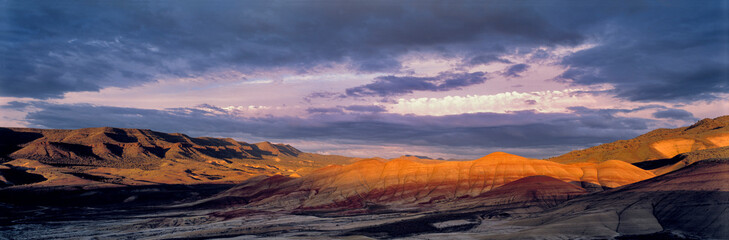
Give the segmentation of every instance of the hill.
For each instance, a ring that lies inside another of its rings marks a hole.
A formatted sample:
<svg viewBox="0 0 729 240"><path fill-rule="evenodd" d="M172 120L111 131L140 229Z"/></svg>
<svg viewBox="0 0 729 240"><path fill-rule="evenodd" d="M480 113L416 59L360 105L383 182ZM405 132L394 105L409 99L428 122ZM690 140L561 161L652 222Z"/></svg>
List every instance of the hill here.
<svg viewBox="0 0 729 240"><path fill-rule="evenodd" d="M725 158L729 147L715 147L678 154L673 157L632 163L613 160L565 164L497 152L472 161L442 161L407 155L392 159L358 159L304 153L284 144L238 142L229 139L199 138L134 129L95 128L71 130L11 129L0 139L6 160L0 167L0 224L12 226L0 230L0 235L23 239L111 237L120 238L206 239L256 236L290 238L389 238L406 237L432 239L728 239L729 217L725 210L729 205L729 160L708 158ZM704 128L697 136L712 140L717 127L705 122L693 128Z"/></svg>
<svg viewBox="0 0 729 240"><path fill-rule="evenodd" d="M228 138L192 137L177 133L170 134L143 129L128 129L104 127L70 130L15 128L0 128L0 158L4 163L2 174L12 172L14 181L6 177L0 178L0 185L15 185L32 183L41 186L88 185L108 186L115 185L226 183L237 183L256 175L303 175L315 169L332 164L349 163L353 158L305 153L289 145L264 142L251 144ZM29 182L21 179L23 174L40 175L47 180Z"/></svg>
<svg viewBox="0 0 729 240"><path fill-rule="evenodd" d="M695 163L676 171L619 188L577 198L534 218L515 221L510 224L529 228L514 234L492 236L484 239L515 239L536 238L563 239L589 238L650 239L665 239L671 237L675 239L729 239L729 214L726 210L729 205L729 159L709 159Z"/></svg>
<svg viewBox="0 0 729 240"><path fill-rule="evenodd" d="M245 204L249 207L259 209L278 209L320 211L364 209L374 205L412 207L453 202L465 198L489 197L491 192L512 182L532 176L545 176L557 182L572 185L568 192L588 192L582 187L598 190L616 187L653 177L653 173L620 161L609 161L601 163L587 163L568 165L542 160L530 159L510 154L497 152L473 161L453 162L423 163L402 159L396 159L385 162L375 159L362 160L349 165L325 167L300 178L289 178L284 176L262 177L254 178L199 204L223 203L228 204ZM508 198L520 199L519 195ZM535 182L524 180L527 184Z"/></svg>
<svg viewBox="0 0 729 240"><path fill-rule="evenodd" d="M581 150L573 151L563 155L547 159L551 161L562 163L591 162L603 162L609 160L619 160L631 163L662 159L669 159L679 154L694 151L729 146L729 116L723 116L712 119L707 118L699 121L691 126L672 129L657 129L629 140L621 140L614 142L600 145Z"/></svg>

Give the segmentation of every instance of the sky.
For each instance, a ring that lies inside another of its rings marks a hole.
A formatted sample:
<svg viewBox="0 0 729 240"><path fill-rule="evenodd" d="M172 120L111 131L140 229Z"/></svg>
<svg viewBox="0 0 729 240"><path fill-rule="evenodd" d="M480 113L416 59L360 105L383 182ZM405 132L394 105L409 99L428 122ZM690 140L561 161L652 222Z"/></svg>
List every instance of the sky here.
<svg viewBox="0 0 729 240"><path fill-rule="evenodd" d="M42 1L0 1L0 126L69 129L107 126L183 133L193 136L231 137L246 142L266 141L287 143L307 152L361 157L415 155L449 159L473 159L498 150L529 157L543 158L622 139L629 139L654 129L687 126L700 119L729 115L729 1L528 1L332 1Z"/></svg>

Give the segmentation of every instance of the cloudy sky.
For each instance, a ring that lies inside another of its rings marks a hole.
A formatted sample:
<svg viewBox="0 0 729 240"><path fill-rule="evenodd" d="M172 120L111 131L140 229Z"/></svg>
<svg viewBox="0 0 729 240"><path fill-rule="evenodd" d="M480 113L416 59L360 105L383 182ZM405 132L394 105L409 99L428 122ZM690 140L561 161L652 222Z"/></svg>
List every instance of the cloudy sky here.
<svg viewBox="0 0 729 240"><path fill-rule="evenodd" d="M339 155L392 157L407 154L447 158L475 158L497 150L533 157L550 157L575 149L637 136L656 128L686 126L697 120L729 114L729 1L244 1L0 1L0 127L75 128L107 126L150 129L199 136L232 137L245 142L269 141L289 143L305 151Z"/></svg>

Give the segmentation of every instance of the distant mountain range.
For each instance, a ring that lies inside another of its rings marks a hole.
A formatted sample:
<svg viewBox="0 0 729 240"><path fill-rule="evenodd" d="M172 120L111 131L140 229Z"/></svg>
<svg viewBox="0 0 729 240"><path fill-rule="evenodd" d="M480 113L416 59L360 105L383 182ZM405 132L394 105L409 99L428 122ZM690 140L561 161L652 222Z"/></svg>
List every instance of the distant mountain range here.
<svg viewBox="0 0 729 240"><path fill-rule="evenodd" d="M298 176L331 164L348 164L356 158L305 153L289 145L266 142L251 144L230 139L202 137L194 138L178 133L169 134L143 129L126 129L105 127L68 130L15 128L0 128L0 159L4 159L4 171L20 170L44 176L47 180L35 185L50 186L77 185L102 185L179 184L210 183L233 183L242 181L253 176L278 174ZM27 183L15 176L16 182L0 176L0 185L15 185Z"/></svg>

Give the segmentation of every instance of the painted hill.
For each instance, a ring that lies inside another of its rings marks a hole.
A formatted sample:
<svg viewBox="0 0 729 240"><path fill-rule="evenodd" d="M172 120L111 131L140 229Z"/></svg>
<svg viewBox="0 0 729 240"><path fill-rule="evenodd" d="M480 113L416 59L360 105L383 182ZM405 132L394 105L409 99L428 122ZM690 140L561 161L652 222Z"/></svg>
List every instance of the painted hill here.
<svg viewBox="0 0 729 240"><path fill-rule="evenodd" d="M667 239L672 236L683 236L683 238L675 237L670 239L725 239L729 238L729 203L729 159L710 159L697 162L680 170L615 189L580 197L537 217L513 222L513 225L528 227L528 229L514 234L491 236L483 239L525 239L534 238L557 239L597 238L644 239Z"/></svg>
<svg viewBox="0 0 729 240"><path fill-rule="evenodd" d="M563 155L547 159L551 161L562 163L591 162L603 162L609 160L620 160L631 163L641 162L650 160L667 159L671 158L679 154L694 151L729 146L729 116L724 116L711 119L704 119L688 127L672 129L658 129L629 140L621 140L581 150L573 151Z"/></svg>
<svg viewBox="0 0 729 240"><path fill-rule="evenodd" d="M36 129L22 128L0 128L0 158L4 163L7 172L13 171L15 175L26 173L44 176L47 180L36 183L47 186L78 185L122 185L215 183L233 183L242 181L256 175L302 175L321 167L336 163L340 164L350 162L352 158L305 153L289 145L266 142L251 144L228 138L192 137L177 133L170 134L143 129L126 129L105 127L70 130ZM19 181L17 176L13 182L4 177L0 179L3 185L15 185L28 182Z"/></svg>
<svg viewBox="0 0 729 240"><path fill-rule="evenodd" d="M453 202L449 202L447 206L438 206L438 210L446 210L461 211L464 209L471 209L478 206L487 206L493 208L500 208L504 209L513 208L528 208L549 209L571 199L590 192L579 186L548 176L539 175L526 177L512 182L510 182L474 197L468 198L463 198Z"/></svg>
<svg viewBox="0 0 729 240"><path fill-rule="evenodd" d="M518 180L535 176L545 176L561 183L571 183L571 187L566 189L567 197L585 191L582 186L593 188L612 188L654 177L653 173L621 161L609 161L601 163L586 163L567 165L544 160L530 159L510 154L497 152L473 161L429 163L421 163L403 159L396 159L385 162L375 159L362 160L349 165L325 167L300 178L289 178L284 176L262 177L254 178L211 199L206 200L207 204L218 203L243 203L252 208L300 210L330 210L339 209L346 210L367 208L372 205L398 206L400 207L449 202L460 199L483 196L487 198L492 191ZM533 180L523 180L525 185L540 186ZM564 188L556 187L555 193L562 193ZM508 198L521 199L515 195Z"/></svg>

